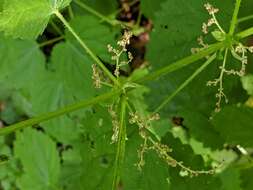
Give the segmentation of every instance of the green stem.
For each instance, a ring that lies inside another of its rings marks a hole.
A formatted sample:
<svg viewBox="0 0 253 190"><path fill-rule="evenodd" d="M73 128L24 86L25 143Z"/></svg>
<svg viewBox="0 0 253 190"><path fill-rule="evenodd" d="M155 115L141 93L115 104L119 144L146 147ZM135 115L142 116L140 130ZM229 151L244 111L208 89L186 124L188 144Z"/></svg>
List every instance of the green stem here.
<svg viewBox="0 0 253 190"><path fill-rule="evenodd" d="M230 37L231 36L234 34L237 23L238 15L241 3L241 0L236 0L235 8L234 11L230 26L229 33Z"/></svg>
<svg viewBox="0 0 253 190"><path fill-rule="evenodd" d="M250 16L246 16L238 19L237 22L238 23L240 23L253 19L253 15L248 15Z"/></svg>
<svg viewBox="0 0 253 190"><path fill-rule="evenodd" d="M64 35L60 28L52 21L50 23L55 31L59 34L63 36Z"/></svg>
<svg viewBox="0 0 253 190"><path fill-rule="evenodd" d="M208 55L213 53L224 47L224 42L221 42L210 45L208 49L206 49L190 56L184 58L180 60L170 64L169 65L151 73L136 81L137 82L144 83L142 82L153 80L161 77L162 76L177 70L189 65L194 62L199 60L207 56Z"/></svg>
<svg viewBox="0 0 253 190"><path fill-rule="evenodd" d="M55 10L55 14L61 21L72 34L88 54L99 66L104 72L115 84L119 86L119 82L116 79L112 74L104 65L93 52L89 48L86 44L79 36L69 24L65 19L60 12L56 11Z"/></svg>
<svg viewBox="0 0 253 190"><path fill-rule="evenodd" d="M39 47L43 47L54 43L64 39L66 37L63 36L62 36L55 38L41 43L40 42Z"/></svg>
<svg viewBox="0 0 253 190"><path fill-rule="evenodd" d="M3 135L5 135L13 132L17 130L23 129L30 126L38 124L44 121L50 120L51 119L68 113L87 107L98 103L105 100L109 99L114 96L119 94L121 92L119 91L113 91L96 97L89 100L85 100L65 107L52 112L45 113L31 119L26 120L7 127L3 128L0 129L0 136Z"/></svg>
<svg viewBox="0 0 253 190"><path fill-rule="evenodd" d="M197 76L213 61L216 57L216 54L215 54L210 57L209 57L207 61L194 72L188 79L184 82L170 95L156 108L158 109L155 109L154 113L157 113L166 105L182 90Z"/></svg>
<svg viewBox="0 0 253 190"><path fill-rule="evenodd" d="M70 19L73 19L74 17L74 15L71 5L68 6L68 11Z"/></svg>
<svg viewBox="0 0 253 190"><path fill-rule="evenodd" d="M116 20L112 20L103 15L95 10L88 6L84 3L78 0L74 0L74 2L82 8L89 12L90 13L101 19L111 25L114 26L118 24Z"/></svg>
<svg viewBox="0 0 253 190"><path fill-rule="evenodd" d="M112 186L112 190L117 190L120 179L122 166L124 162L125 152L126 134L126 125L125 121L126 113L126 99L123 95L121 99L120 116L119 131L117 143L117 149L115 161L114 168L114 173Z"/></svg>
<svg viewBox="0 0 253 190"><path fill-rule="evenodd" d="M249 28L237 34L236 37L239 37L237 38L242 39L253 35L253 27L252 27L250 28Z"/></svg>

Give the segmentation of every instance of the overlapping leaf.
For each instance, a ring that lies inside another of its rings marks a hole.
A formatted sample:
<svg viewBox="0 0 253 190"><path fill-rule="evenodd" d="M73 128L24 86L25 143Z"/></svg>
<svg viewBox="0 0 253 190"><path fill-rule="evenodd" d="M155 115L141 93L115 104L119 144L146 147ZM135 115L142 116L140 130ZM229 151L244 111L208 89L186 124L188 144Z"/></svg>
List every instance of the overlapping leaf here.
<svg viewBox="0 0 253 190"><path fill-rule="evenodd" d="M2 13L0 13L0 31L4 31L5 35L11 36L15 38L35 38L43 32L47 25L51 16L53 15L55 10L61 9L67 6L72 0L4 0L3 9Z"/></svg>
<svg viewBox="0 0 253 190"><path fill-rule="evenodd" d="M168 0L162 4L162 10L156 14L154 21L154 29L151 34L151 40L148 46L147 58L150 62L154 70L168 65L186 56L191 55L191 48L198 46L196 41L201 34L202 23L208 21L208 14L204 7L205 1L201 0L193 1L180 1ZM208 146L212 146L218 142L208 135L202 135L206 128L202 130L201 127L210 126L209 119L214 109L216 100L215 96L217 88L207 87L206 82L218 77L220 72L219 67L222 60L217 59L212 63L201 73L166 106L161 112L165 115L171 117L176 115L179 116L182 111L191 112L194 117L187 117L186 127L190 129L190 135L202 141ZM154 93L147 97L152 110L158 106L163 100L171 94L202 64L206 60L203 60L161 78L157 81L152 82L150 87ZM229 99L230 103L236 102L243 99L242 89L238 78L230 76L223 81L224 87L224 91ZM214 1L209 2L220 10L216 17L227 31L231 18L231 13L227 10L233 10L234 2L227 0L222 2ZM231 61L231 55L229 55L229 63L235 65L239 63Z"/></svg>
<svg viewBox="0 0 253 190"><path fill-rule="evenodd" d="M212 175L200 175L196 177L191 178L186 176L184 177L180 175L180 168L174 168L170 167L170 175L169 180L171 184L169 189L176 190L189 190L202 189L207 190L220 189L221 183L221 181L216 177ZM168 145L169 147L173 149L172 153L170 155L175 159L178 161L182 161L182 162L185 166L189 167L194 170L206 170L206 168L203 160L201 156L199 155L194 155L193 151L189 145L185 145L181 143L179 139L174 138L170 133L166 133L168 134L162 139L163 143Z"/></svg>
<svg viewBox="0 0 253 190"><path fill-rule="evenodd" d="M60 188L59 184L60 170L60 160L58 152L56 148L56 143L51 140L47 135L33 129L28 129L24 131L17 134L17 138L15 142L15 155L21 162L23 167L24 173L18 181L19 187L23 190L47 190L56 189Z"/></svg>

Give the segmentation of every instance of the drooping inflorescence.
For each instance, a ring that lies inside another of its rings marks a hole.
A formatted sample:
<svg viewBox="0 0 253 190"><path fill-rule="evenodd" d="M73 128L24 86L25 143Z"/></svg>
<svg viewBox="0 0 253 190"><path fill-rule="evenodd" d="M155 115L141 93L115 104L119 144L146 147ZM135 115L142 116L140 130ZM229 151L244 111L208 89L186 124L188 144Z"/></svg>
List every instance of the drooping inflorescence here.
<svg viewBox="0 0 253 190"><path fill-rule="evenodd" d="M227 48L221 52L223 57L222 65L219 67L220 71L220 73L219 77L213 80L211 80L207 82L207 86L211 86L218 87L217 92L215 95L216 99L217 99L215 108L215 112L219 112L221 109L222 100L224 99L226 104L227 102L228 104L228 99L225 93L224 92L224 87L223 80L225 75L236 75L240 77L244 76L245 74L247 62L247 54L248 52L252 53L253 51L253 47L248 47L239 42L235 42L230 48ZM210 34L209 33L209 29L211 26L215 26L215 29L211 31L212 36L218 41L224 41L228 35L219 23L216 17L216 15L219 11L219 9L214 7L209 3L205 3L204 6L208 13L211 17L208 21L203 23L202 26L202 31L204 35ZM229 53L231 53L232 57L241 62L241 67L239 70L231 69L227 69L227 63L231 61L228 60L229 56ZM206 49L210 46L204 42L204 40L203 36L201 36L197 39L197 43L201 46L197 48L192 48L191 51L193 54L205 49Z"/></svg>
<svg viewBox="0 0 253 190"><path fill-rule="evenodd" d="M120 69L121 67L129 64L133 59L133 57L131 53L127 51L127 47L130 43L130 38L132 37L132 33L128 31L125 31L124 34L121 39L117 42L118 48L119 49L117 49L113 47L109 44L107 46L109 53L112 53L111 60L115 62L115 66L114 75L118 78L120 74ZM128 61L122 60L121 61L123 53L127 52L127 57L128 55Z"/></svg>
<svg viewBox="0 0 253 190"><path fill-rule="evenodd" d="M214 174L217 168L216 167L210 170L194 170L190 168L185 166L182 161L178 161L171 156L170 155L170 154L173 150L167 145L163 144L158 141L153 139L148 133L149 130L151 126L151 122L159 120L160 118L159 114L152 114L146 117L143 117L137 113L130 112L130 116L129 123L132 124L136 124L139 128L139 133L142 139L143 139L143 143L140 145L140 149L138 151L137 149L139 161L136 165L139 170L143 170L142 169L145 164L145 153L146 153L151 150L155 151L160 158L166 162L169 166L176 167L180 167L182 172L184 173L184 176L188 176L192 177L197 176L201 174Z"/></svg>

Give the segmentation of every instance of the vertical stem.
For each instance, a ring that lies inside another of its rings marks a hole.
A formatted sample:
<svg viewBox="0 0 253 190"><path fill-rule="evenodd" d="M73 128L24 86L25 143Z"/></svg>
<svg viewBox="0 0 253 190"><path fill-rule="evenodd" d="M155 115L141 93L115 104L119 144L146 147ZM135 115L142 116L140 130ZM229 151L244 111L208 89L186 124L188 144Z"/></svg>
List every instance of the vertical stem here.
<svg viewBox="0 0 253 190"><path fill-rule="evenodd" d="M125 152L126 131L126 125L125 121L126 113L126 99L123 95L121 98L120 109L120 118L119 131L117 143L117 149L115 161L114 166L114 174L113 179L112 190L117 190L118 185L120 180L122 166L124 162Z"/></svg>
<svg viewBox="0 0 253 190"><path fill-rule="evenodd" d="M187 86L190 82L206 68L216 57L216 54L213 55L201 66L184 82L170 95L160 104L154 112L155 113L159 112L162 108L170 102L177 94Z"/></svg>
<svg viewBox="0 0 253 190"><path fill-rule="evenodd" d="M93 52L89 48L86 44L73 29L65 19L60 12L56 11L55 10L54 14L58 17L68 30L69 30L79 43L84 49L88 54L99 66L104 72L115 84L119 86L119 82L116 79L112 74L104 65Z"/></svg>
<svg viewBox="0 0 253 190"><path fill-rule="evenodd" d="M242 0L236 0L235 8L234 11L230 27L229 34L230 35L232 36L234 34L237 23L238 15L240 7L241 1Z"/></svg>

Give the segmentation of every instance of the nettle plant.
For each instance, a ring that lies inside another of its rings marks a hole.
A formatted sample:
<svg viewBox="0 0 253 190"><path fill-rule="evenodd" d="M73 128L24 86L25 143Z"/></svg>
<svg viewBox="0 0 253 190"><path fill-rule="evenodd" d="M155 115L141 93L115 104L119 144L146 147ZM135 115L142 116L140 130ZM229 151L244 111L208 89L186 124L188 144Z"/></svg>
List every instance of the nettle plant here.
<svg viewBox="0 0 253 190"><path fill-rule="evenodd" d="M253 27L250 26L253 3L249 0L213 0L209 2L202 0L164 0L156 1L146 0L140 3L140 12L136 23L123 22L115 18L121 10L117 10L117 1L65 0L0 0L0 57L1 108L1 120L9 126L1 127L0 132L1 161L0 170L1 189L41 189L45 190L82 189L97 190L118 189L208 189L212 190L241 189L252 189L253 185L251 180L253 176L252 163L253 132L252 127L253 109L252 103L253 87L252 66L248 64L253 48L250 38L253 34ZM146 31L141 25L142 14L151 19L154 25L147 48L146 60L151 63L131 72L129 67L135 56L128 49L132 36L137 36ZM47 41L45 33L57 34L57 37ZM40 50L48 46L52 48L48 54ZM135 5L139 1L134 1L130 4Z"/></svg>

